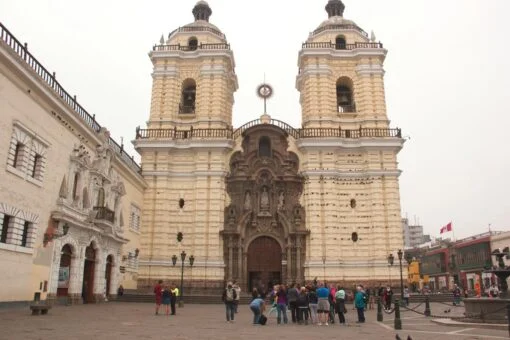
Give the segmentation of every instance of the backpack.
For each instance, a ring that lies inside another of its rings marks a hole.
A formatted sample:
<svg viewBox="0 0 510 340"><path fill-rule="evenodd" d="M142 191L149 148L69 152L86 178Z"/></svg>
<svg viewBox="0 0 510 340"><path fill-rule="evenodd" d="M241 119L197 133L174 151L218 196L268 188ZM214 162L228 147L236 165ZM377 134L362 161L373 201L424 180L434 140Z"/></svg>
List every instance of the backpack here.
<svg viewBox="0 0 510 340"><path fill-rule="evenodd" d="M227 288L226 290L225 299L227 302L231 302L235 300L236 294L235 290L232 288Z"/></svg>

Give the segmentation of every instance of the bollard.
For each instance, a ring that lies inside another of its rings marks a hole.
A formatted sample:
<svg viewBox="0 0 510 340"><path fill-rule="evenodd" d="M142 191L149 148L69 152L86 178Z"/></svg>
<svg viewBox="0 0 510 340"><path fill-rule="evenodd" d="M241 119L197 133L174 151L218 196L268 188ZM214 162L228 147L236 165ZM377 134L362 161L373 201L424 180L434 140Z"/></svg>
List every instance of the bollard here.
<svg viewBox="0 0 510 340"><path fill-rule="evenodd" d="M394 329L397 330L401 330L402 328L402 323L400 315L400 304L398 299L396 299L395 302L394 312L395 314L394 325Z"/></svg>
<svg viewBox="0 0 510 340"><path fill-rule="evenodd" d="M508 304L507 305L507 314L508 324L509 338L510 336L510 303Z"/></svg>
<svg viewBox="0 0 510 340"><path fill-rule="evenodd" d="M376 302L377 300L377 321L379 322L383 322L382 304L381 301L380 297L377 297Z"/></svg>
<svg viewBox="0 0 510 340"><path fill-rule="evenodd" d="M425 310L424 315L428 317L431 316L430 304L429 300L429 296L427 296L429 295L425 296Z"/></svg>

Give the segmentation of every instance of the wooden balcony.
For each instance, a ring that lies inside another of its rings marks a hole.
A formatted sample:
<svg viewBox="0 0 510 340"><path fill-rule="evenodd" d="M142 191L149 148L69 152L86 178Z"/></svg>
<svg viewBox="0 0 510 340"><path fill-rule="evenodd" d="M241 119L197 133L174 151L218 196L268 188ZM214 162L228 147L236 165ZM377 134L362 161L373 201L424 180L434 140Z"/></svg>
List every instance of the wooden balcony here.
<svg viewBox="0 0 510 340"><path fill-rule="evenodd" d="M97 207L97 206L92 209L97 212L96 215L96 220L107 221L111 223L114 223L114 219L115 215L114 211L111 210L106 207Z"/></svg>

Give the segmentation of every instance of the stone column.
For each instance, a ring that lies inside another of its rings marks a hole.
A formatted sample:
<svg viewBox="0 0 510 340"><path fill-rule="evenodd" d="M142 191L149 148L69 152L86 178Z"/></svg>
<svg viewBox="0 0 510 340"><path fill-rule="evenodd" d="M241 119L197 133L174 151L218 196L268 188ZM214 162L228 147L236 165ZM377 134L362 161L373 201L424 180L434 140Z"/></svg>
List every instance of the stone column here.
<svg viewBox="0 0 510 340"><path fill-rule="evenodd" d="M233 279L232 274L233 276L233 245L232 236L229 236L228 243L228 257L229 255L228 264L228 280L232 280Z"/></svg>
<svg viewBox="0 0 510 340"><path fill-rule="evenodd" d="M248 279L249 281L248 275L247 260L248 254L244 252L243 253L243 273L243 277L246 281L246 287L245 287L248 292L249 286L249 284Z"/></svg>
<svg viewBox="0 0 510 340"><path fill-rule="evenodd" d="M292 243L289 236L289 238L287 241L286 251L287 253L287 281L291 281L292 272L291 270L293 265L295 265L292 262L292 252L291 254L292 247Z"/></svg>
<svg viewBox="0 0 510 340"><path fill-rule="evenodd" d="M103 252L96 248L96 256L94 272L94 286L93 290L94 294L94 299L97 304L104 301L105 280L106 260L106 256Z"/></svg>
<svg viewBox="0 0 510 340"><path fill-rule="evenodd" d="M301 274L301 236L297 236L296 239L296 281L300 281L302 277Z"/></svg>
<svg viewBox="0 0 510 340"><path fill-rule="evenodd" d="M240 286L242 282L246 280L245 279L242 275L242 262L243 256L242 258L243 250L243 249L241 241L239 238L238 247L238 259L237 278L239 281Z"/></svg>
<svg viewBox="0 0 510 340"><path fill-rule="evenodd" d="M53 246L52 255L51 272L50 272L48 288L47 300L51 305L57 298L58 280L60 264L61 257L60 250L62 246L60 242L55 242Z"/></svg>
<svg viewBox="0 0 510 340"><path fill-rule="evenodd" d="M82 246L81 249L76 249L76 254L73 253L71 260L70 277L70 281L68 291L69 300L71 304L83 304L82 294L85 257L85 250L86 246ZM58 278L58 271L57 273L57 280Z"/></svg>

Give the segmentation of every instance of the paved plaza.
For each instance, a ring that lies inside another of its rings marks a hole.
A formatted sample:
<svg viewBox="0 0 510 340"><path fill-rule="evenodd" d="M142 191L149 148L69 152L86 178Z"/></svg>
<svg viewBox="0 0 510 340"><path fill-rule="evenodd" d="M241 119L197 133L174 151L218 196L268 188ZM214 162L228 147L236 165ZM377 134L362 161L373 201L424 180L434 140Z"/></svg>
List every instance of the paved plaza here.
<svg viewBox="0 0 510 340"><path fill-rule="evenodd" d="M355 323L356 312L349 305L347 316L348 326L340 326L336 324L328 326L304 326L291 324L277 326L275 316L270 316L267 326L252 326L252 314L247 305L241 306L234 323L226 323L224 305L187 305L183 308L177 308L177 316L154 315L153 305L144 303L108 303L99 305L59 306L54 307L47 316L32 316L27 308L0 308L0 339L96 339L243 339L354 339L358 340L369 339L395 339L397 334L405 340L410 334L413 340L422 339L508 339L508 331L504 329L480 329L472 326L456 327L438 325L422 316L412 312L403 313L403 330L396 332L393 328L392 315L385 314L385 323L376 323L376 313L372 310L367 312L367 323L360 326ZM442 312L444 305L432 304L432 311Z"/></svg>

